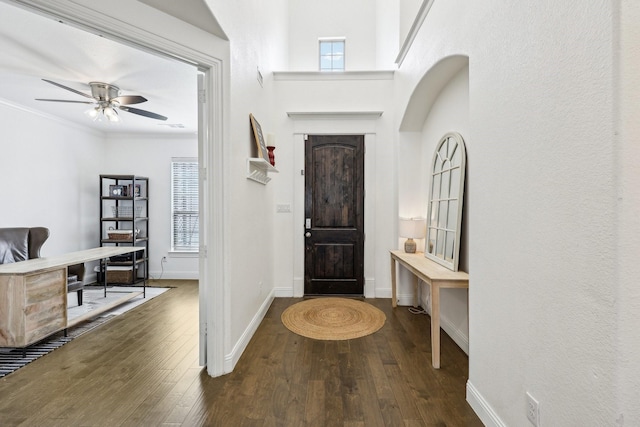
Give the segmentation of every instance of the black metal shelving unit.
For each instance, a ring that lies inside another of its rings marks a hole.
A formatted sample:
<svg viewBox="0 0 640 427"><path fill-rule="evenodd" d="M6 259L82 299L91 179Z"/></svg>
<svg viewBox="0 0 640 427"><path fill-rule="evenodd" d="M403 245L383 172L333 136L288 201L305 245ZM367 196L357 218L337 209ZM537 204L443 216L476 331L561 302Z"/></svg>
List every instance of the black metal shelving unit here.
<svg viewBox="0 0 640 427"><path fill-rule="evenodd" d="M131 253L121 257L113 257L108 261L101 263L100 274L106 274L106 284L131 285L148 280L149 243L149 178L135 175L115 175L105 174L100 176L100 246L129 246L144 247L143 256L138 255L140 251ZM123 238L121 234L125 234L130 229L131 234Z"/></svg>

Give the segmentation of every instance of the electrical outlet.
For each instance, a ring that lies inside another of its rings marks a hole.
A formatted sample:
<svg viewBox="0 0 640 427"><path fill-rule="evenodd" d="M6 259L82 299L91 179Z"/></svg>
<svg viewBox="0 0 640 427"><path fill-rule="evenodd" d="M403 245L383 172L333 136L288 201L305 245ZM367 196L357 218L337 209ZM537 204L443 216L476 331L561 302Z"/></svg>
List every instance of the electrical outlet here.
<svg viewBox="0 0 640 427"><path fill-rule="evenodd" d="M161 261L163 262L161 263L166 263L167 261L167 257L165 256L163 256Z"/></svg>
<svg viewBox="0 0 640 427"><path fill-rule="evenodd" d="M540 423L539 402L528 392L526 392L527 408L527 419L531 422L534 427L540 427Z"/></svg>

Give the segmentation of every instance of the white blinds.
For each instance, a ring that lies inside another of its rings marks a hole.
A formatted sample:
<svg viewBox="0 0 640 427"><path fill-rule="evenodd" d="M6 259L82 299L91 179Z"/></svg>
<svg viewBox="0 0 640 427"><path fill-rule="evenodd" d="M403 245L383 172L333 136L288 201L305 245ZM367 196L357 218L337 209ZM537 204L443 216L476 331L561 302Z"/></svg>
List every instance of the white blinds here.
<svg viewBox="0 0 640 427"><path fill-rule="evenodd" d="M172 228L171 232L172 238L172 251L193 251L197 252L199 249L199 218L198 195L198 163L197 158L182 158L180 159L172 159L172 171L171 175L172 191Z"/></svg>

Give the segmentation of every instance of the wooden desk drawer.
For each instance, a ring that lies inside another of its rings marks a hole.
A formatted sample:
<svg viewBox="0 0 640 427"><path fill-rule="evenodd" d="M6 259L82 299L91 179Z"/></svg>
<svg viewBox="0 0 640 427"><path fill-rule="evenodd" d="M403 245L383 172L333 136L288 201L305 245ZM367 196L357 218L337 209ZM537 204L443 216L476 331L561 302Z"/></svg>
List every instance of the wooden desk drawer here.
<svg viewBox="0 0 640 427"><path fill-rule="evenodd" d="M25 304L24 308L25 322L25 340L29 343L43 338L65 327L66 323L66 268L53 271L46 272L25 276Z"/></svg>

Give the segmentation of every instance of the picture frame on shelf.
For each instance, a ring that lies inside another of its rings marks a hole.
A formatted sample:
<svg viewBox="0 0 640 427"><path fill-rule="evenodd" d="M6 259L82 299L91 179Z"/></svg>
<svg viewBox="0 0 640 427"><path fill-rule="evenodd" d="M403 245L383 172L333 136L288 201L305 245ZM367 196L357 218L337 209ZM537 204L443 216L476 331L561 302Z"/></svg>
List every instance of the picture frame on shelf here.
<svg viewBox="0 0 640 427"><path fill-rule="evenodd" d="M128 186L128 190L127 194L132 195L134 196L132 197L141 197L141 185L136 183L134 188L132 184L129 184Z"/></svg>
<svg viewBox="0 0 640 427"><path fill-rule="evenodd" d="M257 147L258 157L263 159L268 162L270 162L268 152L266 145L265 139L260 125L256 118L250 113L250 122L253 133L254 139L256 143Z"/></svg>
<svg viewBox="0 0 640 427"><path fill-rule="evenodd" d="M126 197L127 194L126 187L122 185L109 185L109 195L112 197Z"/></svg>

